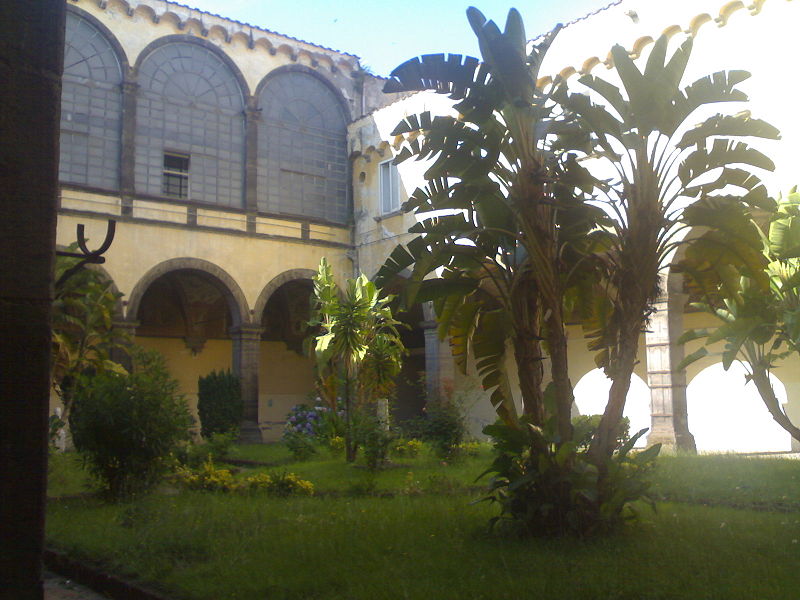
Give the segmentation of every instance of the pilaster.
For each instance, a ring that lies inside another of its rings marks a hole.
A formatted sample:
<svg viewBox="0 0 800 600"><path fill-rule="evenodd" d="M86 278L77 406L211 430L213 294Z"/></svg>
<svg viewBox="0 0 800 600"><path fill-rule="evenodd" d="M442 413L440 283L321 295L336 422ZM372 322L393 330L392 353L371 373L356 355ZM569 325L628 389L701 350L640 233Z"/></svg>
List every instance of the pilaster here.
<svg viewBox="0 0 800 600"><path fill-rule="evenodd" d="M131 70L125 74L122 86L122 124L120 162L120 187L123 215L129 215L132 210L132 200L135 193L135 147L136 125L137 97L139 86Z"/></svg>
<svg viewBox="0 0 800 600"><path fill-rule="evenodd" d="M258 211L257 182L258 144L258 125L261 119L261 111L257 106L257 100L256 96L250 96L247 100L245 111L245 149L244 198L245 208L248 214L248 231L255 232L255 216Z"/></svg>
<svg viewBox="0 0 800 600"><path fill-rule="evenodd" d="M646 351L648 382L651 395L651 431L648 437L648 444L662 443L667 448L692 452L696 451L694 439L688 428L686 389L686 375L684 370L676 370L676 366L680 363L684 356L684 347L675 343L683 329L683 306L686 298L680 289L681 280L677 276L667 277L666 275L662 277L663 292L654 305L655 310L650 320L649 329L646 335Z"/></svg>
<svg viewBox="0 0 800 600"><path fill-rule="evenodd" d="M244 438L256 437L258 430L258 393L259 389L258 374L261 335L263 331L262 327L249 324L245 324L229 329L232 340L233 352L233 373L240 378L241 391L244 408L243 413L242 434ZM259 432L255 441L261 441Z"/></svg>

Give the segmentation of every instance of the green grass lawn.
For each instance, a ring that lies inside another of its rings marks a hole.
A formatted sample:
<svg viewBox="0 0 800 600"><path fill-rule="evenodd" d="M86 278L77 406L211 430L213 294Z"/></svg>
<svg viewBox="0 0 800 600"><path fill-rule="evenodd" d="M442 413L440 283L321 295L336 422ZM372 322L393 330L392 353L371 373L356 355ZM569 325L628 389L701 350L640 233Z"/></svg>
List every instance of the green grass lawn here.
<svg viewBox="0 0 800 600"><path fill-rule="evenodd" d="M740 599L797 598L800 581L800 509L798 505L800 461L727 457L662 457L655 478L654 491L671 502L659 502L657 513L640 506L641 521L630 524L617 536L592 540L509 540L487 533L486 523L496 510L486 503L469 504L478 494L469 487L488 461L488 454L445 465L428 453L414 459L396 459L403 465L374 475L376 490L394 492L392 497L357 497L341 493L309 498L274 499L266 496L192 492L150 496L129 504L107 505L91 497L51 500L48 509L47 534L49 545L158 586L175 599L372 599L385 598L466 599L481 598L648 599L697 598ZM344 465L342 459L322 456L314 460L280 466L314 481L318 490L353 492L370 475L362 468ZM244 448L236 453L280 457L281 447Z"/></svg>

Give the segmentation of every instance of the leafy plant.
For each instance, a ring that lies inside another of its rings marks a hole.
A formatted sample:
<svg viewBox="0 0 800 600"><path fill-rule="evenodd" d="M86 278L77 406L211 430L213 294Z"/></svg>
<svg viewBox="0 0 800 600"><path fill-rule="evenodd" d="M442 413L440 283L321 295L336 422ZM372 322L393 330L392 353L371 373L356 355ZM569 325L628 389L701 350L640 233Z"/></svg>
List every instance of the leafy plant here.
<svg viewBox="0 0 800 600"><path fill-rule="evenodd" d="M122 295L114 290L113 283L99 271L89 268L80 268L56 288L52 308L52 335L53 341L51 367L52 382L62 404L61 422L67 422L72 406L74 383L83 373L126 373L126 369L112 358L113 351L126 352L130 340L126 334L112 326L118 300ZM54 279L59 282L63 274L77 265L79 259L57 256ZM77 243L68 248L77 251ZM55 420L51 424L58 426Z"/></svg>
<svg viewBox="0 0 800 600"><path fill-rule="evenodd" d="M423 446L423 442L418 439L408 439L396 438L391 446L390 452L393 456L408 458L414 458L418 456Z"/></svg>
<svg viewBox="0 0 800 600"><path fill-rule="evenodd" d="M134 361L133 371L127 375L111 372L100 373L93 376L81 375L76 382L73 408L69 417L69 422L75 447L82 457L89 471L101 481L105 493L112 499L123 499L146 490L156 484L165 471L168 458L180 442L187 440L192 420L184 400L178 393L178 383L168 374L163 357L157 353L134 348L132 354Z"/></svg>
<svg viewBox="0 0 800 600"><path fill-rule="evenodd" d="M737 86L750 76L747 72L735 70L708 75L681 89L681 84L692 49L692 38L687 38L671 56L667 56L668 37L660 36L651 50L643 71L639 68L621 45L613 46L611 53L615 71L622 84L621 89L595 75L586 75L577 80L606 104L595 104L588 94L568 93L566 85L560 85L555 98L578 119L581 129L590 136L586 156L613 174L611 181L594 183L606 210L616 218L606 226L605 250L594 257L601 279L582 306L582 322L597 363L612 381L608 403L589 450L598 465L614 451L617 427L622 415L638 350L638 342L659 291L660 275L674 250L678 233L685 227L680 220L686 206L711 216L708 225L716 230L723 217L715 209L732 199L717 196L725 188L736 189L742 196L735 201L753 207L768 207L770 203L762 182L747 169L774 169L771 159L740 140L749 137L776 139L779 132L766 122L752 118L748 112L713 115L693 127L686 124L702 109L715 103L747 101L747 97Z"/></svg>
<svg viewBox="0 0 800 600"><path fill-rule="evenodd" d="M800 205L800 195L793 189L766 212L769 218L766 233L762 231L748 210L739 203L728 203L716 229L704 233L689 243L685 257L675 269L684 272L690 284L690 290L697 299L691 306L712 315L720 324L716 327L687 330L678 340L680 344L703 339L704 345L686 357L679 367L684 367L710 354L708 347L720 343L725 344L720 354L725 371L738 359L748 368L748 380L752 380L772 418L796 440L800 441L800 431L783 409L770 382L769 373L780 361L800 353ZM710 216L705 211L687 210L686 221L689 225L704 226Z"/></svg>
<svg viewBox="0 0 800 600"><path fill-rule="evenodd" d="M241 395L240 379L229 371L213 371L209 374L198 379L198 409L201 425L201 435L208 440L214 434L238 433L243 411L243 403Z"/></svg>
<svg viewBox="0 0 800 600"><path fill-rule="evenodd" d="M284 432L283 441L292 454L295 459L301 461L308 460L318 453L314 438L311 435L299 432L290 432Z"/></svg>
<svg viewBox="0 0 800 600"><path fill-rule="evenodd" d="M524 428L515 428L499 422L483 430L494 439L496 458L485 474L493 474L485 500L497 503L500 507L500 515L491 520L491 525L504 524L519 536L551 536L571 534L583 537L615 530L624 520L637 515L630 503L640 500L651 500L647 494L650 484L648 478L660 449L660 443L640 453L632 453L633 445L647 430L642 430L621 446L602 466L606 476L601 478L600 471L590 458L586 449L581 450L574 442L558 444L558 433L552 421L544 428L535 427L523 418Z"/></svg>
<svg viewBox="0 0 800 600"><path fill-rule="evenodd" d="M360 405L388 396L395 384L405 350L397 330L400 323L393 318L389 304L391 297L381 297L378 287L362 274L357 278L347 280L344 293L339 296L330 265L323 257L314 280L313 310L310 325L320 332L312 339L317 367L318 386L330 408L336 412L339 382L343 382L346 456L349 463L355 459L356 443L353 433L353 416Z"/></svg>
<svg viewBox="0 0 800 600"><path fill-rule="evenodd" d="M387 461L392 443L395 438L394 434L375 416L367 416L359 420L359 424L358 439L363 448L364 456L368 469L375 470L379 468Z"/></svg>

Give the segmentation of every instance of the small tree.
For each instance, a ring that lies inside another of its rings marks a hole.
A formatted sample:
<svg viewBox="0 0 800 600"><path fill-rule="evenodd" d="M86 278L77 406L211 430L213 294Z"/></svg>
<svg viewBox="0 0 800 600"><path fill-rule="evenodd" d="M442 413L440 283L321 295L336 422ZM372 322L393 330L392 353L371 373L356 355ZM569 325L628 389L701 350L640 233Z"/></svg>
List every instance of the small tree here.
<svg viewBox="0 0 800 600"><path fill-rule="evenodd" d="M81 375L75 383L74 402L69 422L75 447L82 456L89 470L100 480L107 495L113 499L123 499L148 489L157 483L166 467L166 459L181 441L188 439L188 429L192 422L186 403L178 393L178 383L168 374L163 357L158 353L134 349L134 368L130 374L106 372L92 376Z"/></svg>
<svg viewBox="0 0 800 600"><path fill-rule="evenodd" d="M243 402L241 396L240 379L229 371L213 371L206 376L201 376L198 380L198 409L201 425L201 435L207 440L214 434L238 433L243 411Z"/></svg>
<svg viewBox="0 0 800 600"><path fill-rule="evenodd" d="M319 333L312 338L317 367L318 379L327 391L325 398L333 411L337 409L338 390L343 390L345 417L345 440L347 461L355 460L356 448L353 429L353 413L361 405L386 395L394 386L394 379L399 372L405 350L397 330L398 321L393 319L388 297L380 297L379 289L362 274L358 278L347 280L345 290L340 298L329 263L323 257L314 280L314 295L312 299L312 317L310 325L319 329Z"/></svg>

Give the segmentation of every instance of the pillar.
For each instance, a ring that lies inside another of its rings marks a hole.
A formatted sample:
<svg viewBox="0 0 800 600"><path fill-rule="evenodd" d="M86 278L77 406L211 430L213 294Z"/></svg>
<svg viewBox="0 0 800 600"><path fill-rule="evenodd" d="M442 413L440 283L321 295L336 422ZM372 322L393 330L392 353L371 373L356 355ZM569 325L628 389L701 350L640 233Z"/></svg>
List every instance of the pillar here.
<svg viewBox="0 0 800 600"><path fill-rule="evenodd" d="M258 210L257 185L258 143L258 125L261 119L261 112L257 105L257 97L252 96L247 99L245 111L245 152L244 201L247 214L247 230L252 233L256 231L256 217Z"/></svg>
<svg viewBox="0 0 800 600"><path fill-rule="evenodd" d="M437 324L435 320L426 320L420 324L423 330L425 345L425 377L426 395L428 399L439 398L452 389L454 378L454 364L450 347L448 341L441 341L438 335Z"/></svg>
<svg viewBox="0 0 800 600"><path fill-rule="evenodd" d="M120 190L122 206L122 214L127 215L131 214L133 203L133 197L135 193L135 152L137 95L139 86L136 82L131 70L124 74L122 86L122 121L120 167Z"/></svg>
<svg viewBox="0 0 800 600"><path fill-rule="evenodd" d="M685 369L676 370L676 366L684 359L684 346L674 343L683 332L683 309L685 302L685 296L682 291L682 279L675 275L670 276L664 275L661 282L662 293L654 305L655 310L651 317L646 339L646 352L648 383L651 395L651 430L647 440L649 444L661 443L668 449L696 452L694 439L688 428Z"/></svg>
<svg viewBox="0 0 800 600"><path fill-rule="evenodd" d="M241 428L241 436L244 441L251 442L262 442L258 425L259 419L258 407L259 395L258 375L262 327L250 324L245 324L230 329L229 332L232 338L233 352L233 371L240 379L241 391L243 403L243 420Z"/></svg>
<svg viewBox="0 0 800 600"><path fill-rule="evenodd" d="M66 4L61 0L38 0L22 4L17 0L0 0L0 149L0 229L0 314L0 483L0 599L40 600L44 597L41 576L46 486L51 343L50 314L52 301L58 174L60 102Z"/></svg>

